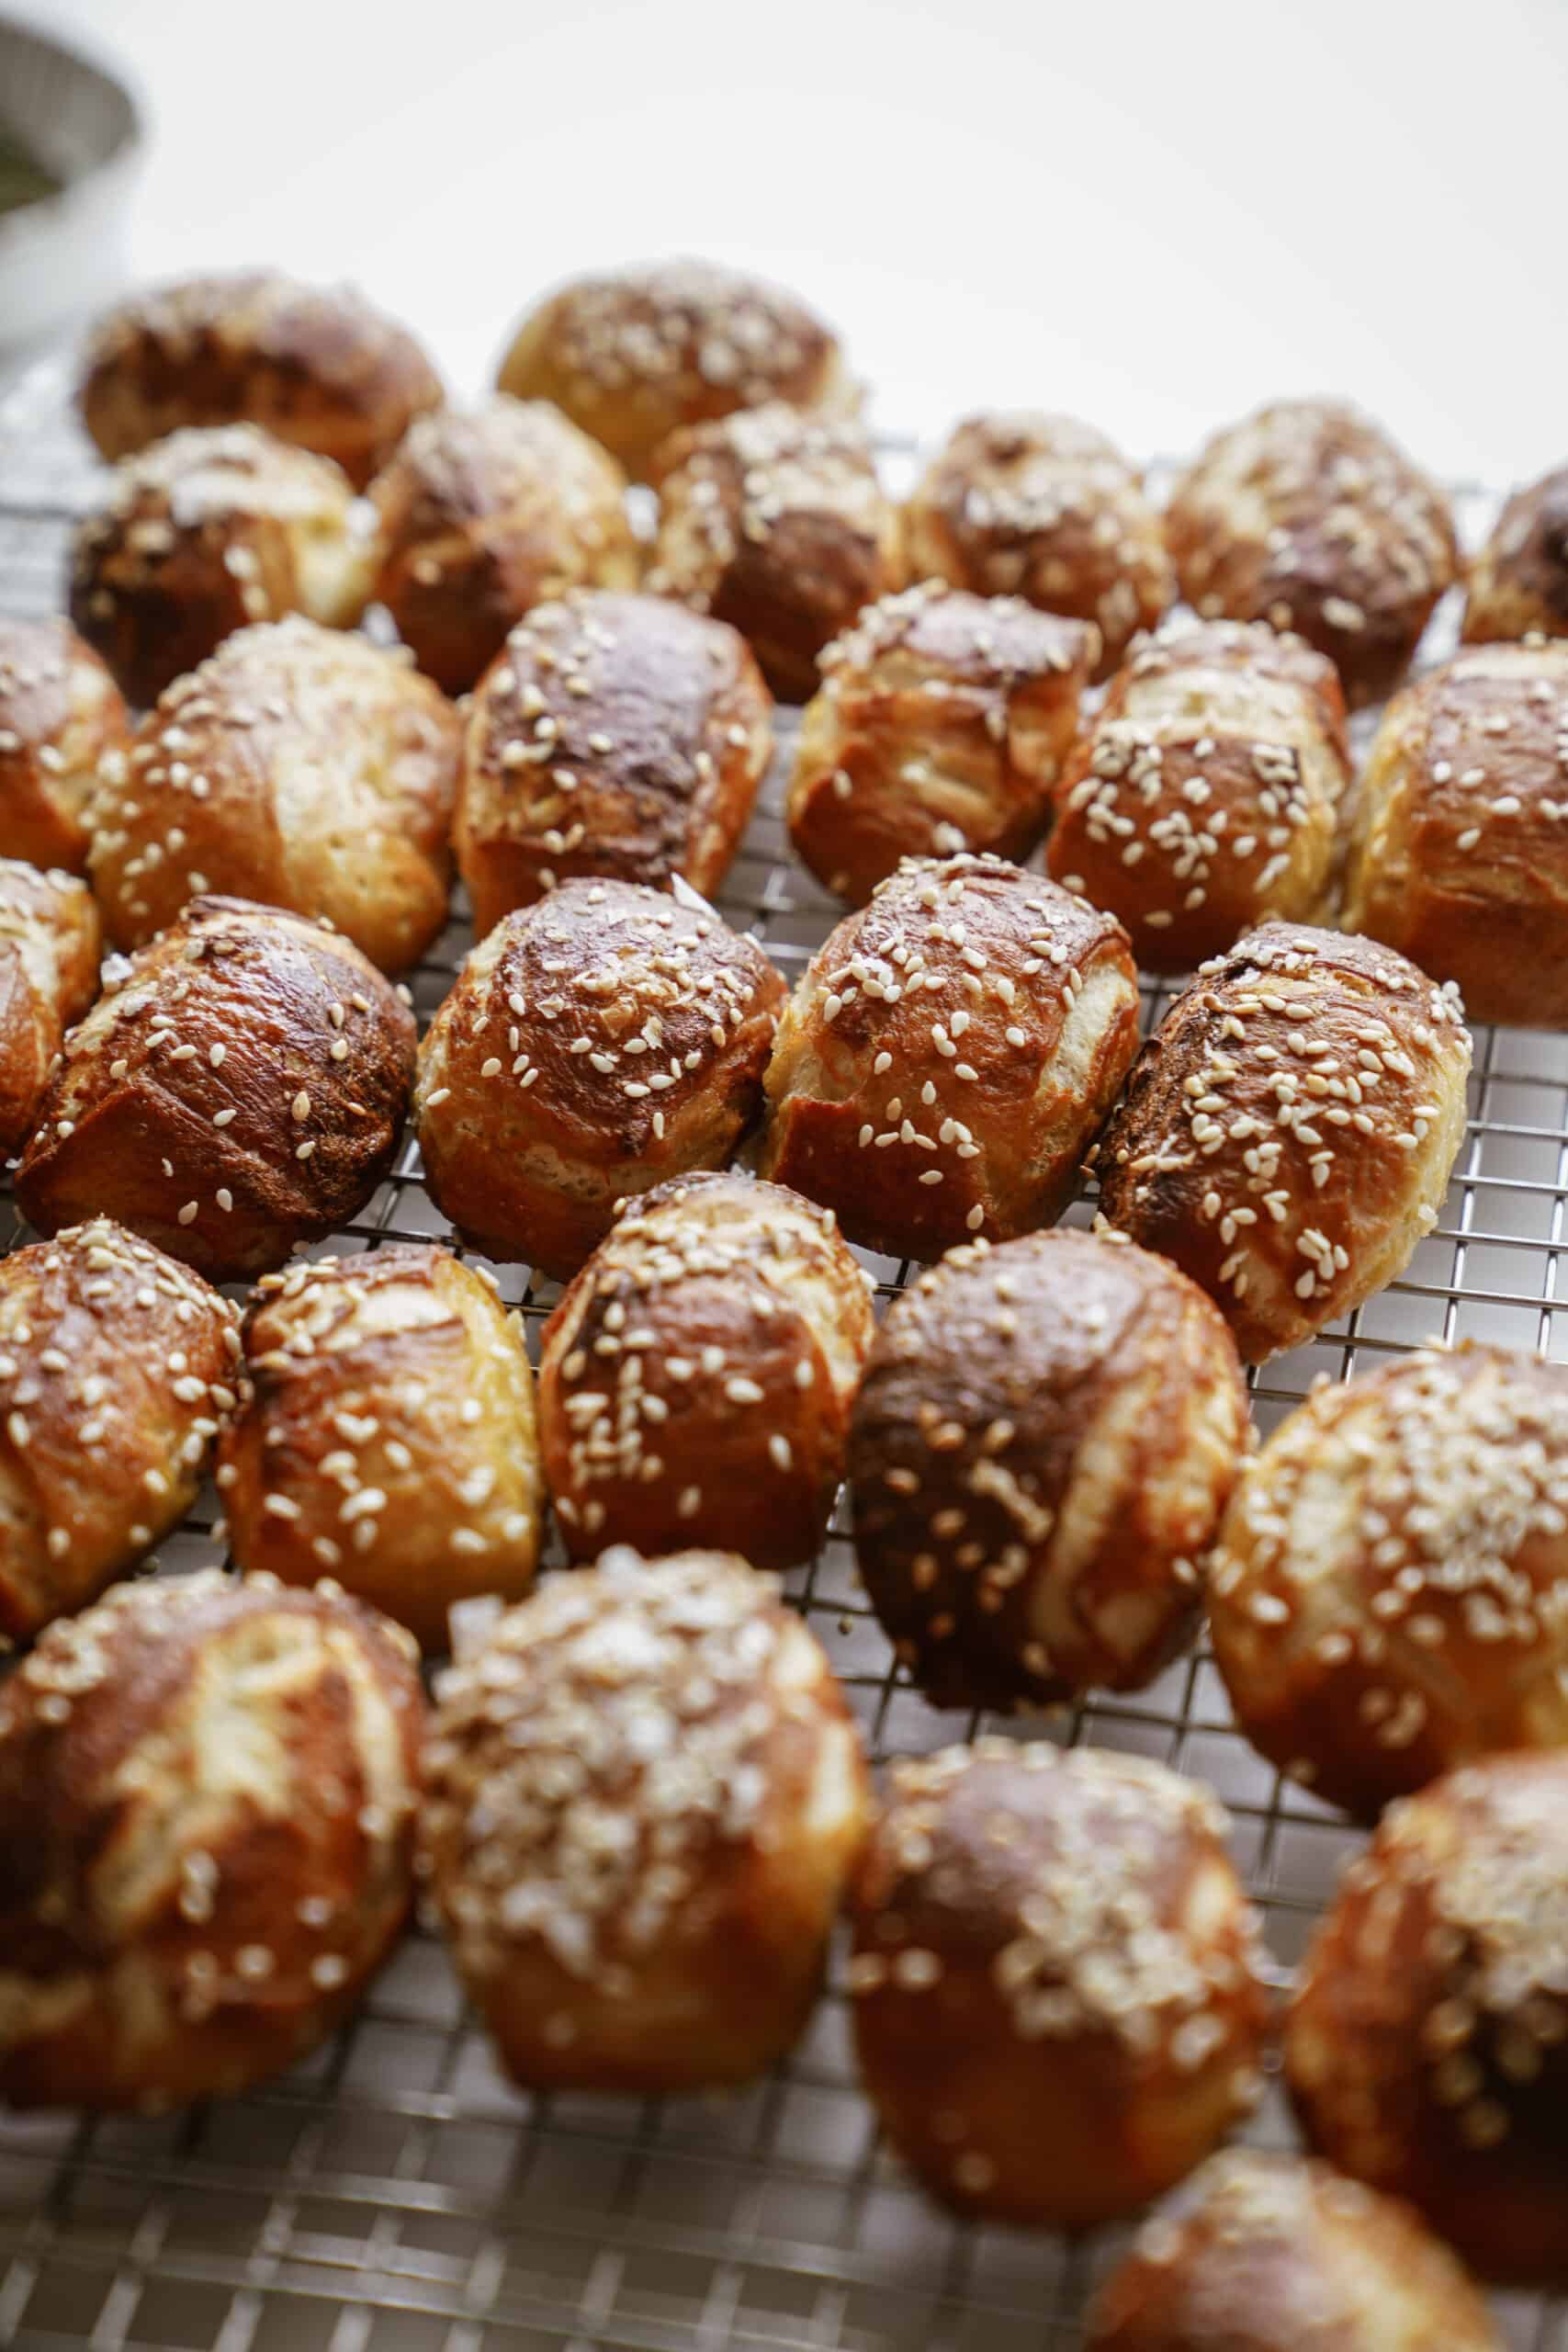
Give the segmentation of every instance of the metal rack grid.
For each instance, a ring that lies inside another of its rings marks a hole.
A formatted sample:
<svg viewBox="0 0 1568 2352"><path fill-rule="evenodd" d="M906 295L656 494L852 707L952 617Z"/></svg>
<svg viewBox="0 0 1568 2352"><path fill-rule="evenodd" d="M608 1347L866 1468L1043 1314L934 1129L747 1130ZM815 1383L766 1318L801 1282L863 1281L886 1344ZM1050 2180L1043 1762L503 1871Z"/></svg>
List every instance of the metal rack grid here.
<svg viewBox="0 0 1568 2352"><path fill-rule="evenodd" d="M502 2080L434 1939L414 1932L376 1985L356 2019L308 2064L244 2098L157 2120L0 2115L0 2346L28 2352L1066 2352L1080 2344L1084 2300L1126 2242L1121 2231L1074 2245L957 2222L931 2207L883 2150L855 2084L839 1966L802 2044L771 2080L723 2101L522 2097ZM1478 1031L1470 1129L1440 1221L1401 1283L1253 1382L1257 1418L1269 1429L1322 1372L1335 1377L1435 1335L1568 1350L1568 1040ZM1156 1758L1210 1782L1232 1810L1235 1857L1261 1909L1282 1983L1359 1833L1263 1765L1232 1726L1222 1684L1201 1650L1141 1694L987 1726L1019 1736L1089 1741ZM93 498L92 461L68 418L63 362L38 370L0 406L0 612L57 609L70 520ZM930 1708L892 1662L860 1590L841 1515L818 1557L788 1581L849 1690L879 1759L969 1736L982 1719ZM790 856L779 813L786 744L719 903L732 922L752 931L792 980L839 912ZM446 1238L407 1143L392 1175L333 1248L370 1250L388 1238ZM1512 2296L1496 2306L1514 2352L1568 2352L1568 2304ZM412 981L422 1019L445 995L469 933L455 921ZM496 1266L503 1297L522 1307L533 1340L558 1291L522 1267ZM211 1490L159 1558L173 1572L211 1558ZM1286 2146L1294 2136L1276 2085L1248 2136ZM1461 519L1477 528L1493 503L1463 492ZM20 1238L8 1196L0 1203L0 1248ZM886 1296L904 1270L867 1257ZM1170 991L1148 986L1145 1011L1156 1018Z"/></svg>

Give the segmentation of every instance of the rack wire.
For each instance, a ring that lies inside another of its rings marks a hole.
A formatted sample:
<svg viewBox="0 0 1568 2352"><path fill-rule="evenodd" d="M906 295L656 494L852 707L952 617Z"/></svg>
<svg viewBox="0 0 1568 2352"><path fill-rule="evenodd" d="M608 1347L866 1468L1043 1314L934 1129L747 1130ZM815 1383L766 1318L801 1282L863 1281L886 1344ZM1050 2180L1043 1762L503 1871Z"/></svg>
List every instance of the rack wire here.
<svg viewBox="0 0 1568 2352"><path fill-rule="evenodd" d="M0 2115L0 2346L22 2352L1067 2352L1080 2344L1087 2295L1125 2245L1123 2231L1073 2244L957 2222L931 2208L883 2149L855 2083L840 1960L803 2043L770 2080L722 2101L524 2097L502 2080L435 1939L415 1930L345 2030L301 2068L243 2098L156 2120ZM1479 1338L1568 1355L1568 1039L1479 1030L1467 1138L1439 1220L1402 1282L1253 1381L1256 1418L1269 1430L1323 1372L1335 1378L1431 1338ZM1260 1908L1281 1984L1359 1834L1262 1763L1234 1728L1219 1677L1201 1648L1142 1693L1005 1723L931 1708L897 1669L857 1583L841 1515L818 1556L788 1583L845 1683L877 1758L928 1751L981 1729L1134 1750L1209 1781L1232 1812L1235 1858ZM69 417L63 358L36 370L0 406L0 612L58 610L69 531L101 478ZM784 715L781 754L719 903L795 978L839 913L789 854L780 812L792 722ZM449 1238L409 1144L365 1213L326 1249L369 1250L390 1238ZM1568 2303L1510 2296L1495 2305L1513 2352L1568 2352ZM456 919L412 983L422 1021L441 1001L470 938ZM175 1573L214 1557L211 1490L159 1557ZM523 1267L494 1266L504 1298L522 1308L533 1342L558 1291ZM1277 2083L1247 2135L1266 2146L1293 2143ZM1496 501L1462 490L1461 525L1483 528ZM0 1202L0 1249L25 1238L6 1193ZM885 1299L905 1269L866 1257ZM1148 984L1145 1010L1156 1019L1170 990ZM890 473L908 468L909 450L887 445ZM1440 613L1427 651L1445 644Z"/></svg>

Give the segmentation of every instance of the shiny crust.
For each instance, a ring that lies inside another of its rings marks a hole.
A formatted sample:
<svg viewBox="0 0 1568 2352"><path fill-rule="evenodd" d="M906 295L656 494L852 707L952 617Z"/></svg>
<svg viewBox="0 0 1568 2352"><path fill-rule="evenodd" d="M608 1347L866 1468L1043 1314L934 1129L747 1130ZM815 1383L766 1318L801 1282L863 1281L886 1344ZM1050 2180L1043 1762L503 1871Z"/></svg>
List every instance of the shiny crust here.
<svg viewBox="0 0 1568 2352"><path fill-rule="evenodd" d="M0 1630L10 1639L28 1638L53 1618L83 1607L139 1562L191 1509L215 1438L236 1404L237 1310L199 1278L103 1217L49 1240L14 1250L0 1262Z"/></svg>
<svg viewBox="0 0 1568 2352"><path fill-rule="evenodd" d="M1166 535L1186 599L1204 616L1261 621L1298 633L1335 662L1352 707L1387 694L1407 665L1437 601L1456 576L1459 558L1452 518L1445 495L1376 424L1350 407L1323 399L1273 402L1213 436L1174 486L1166 516Z"/></svg>
<svg viewBox="0 0 1568 2352"><path fill-rule="evenodd" d="M730 932L718 916L636 884L570 881L536 905L508 917L471 953L423 1042L414 1108L428 1187L438 1206L468 1238L492 1259L525 1260L562 1281L570 1277L609 1229L617 1202L679 1174L726 1165L761 1109L761 1080L785 989L776 970L753 941Z"/></svg>
<svg viewBox="0 0 1568 2352"><path fill-rule="evenodd" d="M624 505L625 476L611 457L547 401L519 401L499 393L470 413L446 410L418 420L369 492L378 509L384 549L376 591L423 670L449 693L466 691L501 650L510 628L533 606L579 586L631 591L638 582L639 556Z"/></svg>
<svg viewBox="0 0 1568 2352"><path fill-rule="evenodd" d="M1308 1955L1286 2031L1286 2073L1301 2122L1316 2149L1342 2170L1410 2199L1484 2277L1506 2282L1568 2289L1568 1754L1497 1757L1453 1774L1390 1809L1368 1852L1352 1865Z"/></svg>
<svg viewBox="0 0 1568 2352"><path fill-rule="evenodd" d="M79 397L85 428L105 458L118 460L180 427L248 422L338 463L356 487L363 488L420 413L441 405L444 387L411 334L377 312L352 288L312 288L274 272L254 271L191 279L137 294L101 319L89 344Z"/></svg>
<svg viewBox="0 0 1568 2352"><path fill-rule="evenodd" d="M101 775L113 775L130 741L130 722L122 697L105 664L64 619L27 619L0 616L0 856L79 872L85 868L90 835L85 810Z"/></svg>
<svg viewBox="0 0 1568 2352"><path fill-rule="evenodd" d="M1246 1388L1224 1320L1202 1293L1160 1259L1078 1231L1060 1229L990 1249L981 1242L953 1251L894 1300L879 1328L854 1412L850 1458L857 1557L867 1590L901 1661L937 1704L960 1707L1037 1705L1095 1687L1142 1688L1187 1644L1198 1616L1198 1560L1212 1540L1250 1437Z"/></svg>
<svg viewBox="0 0 1568 2352"><path fill-rule="evenodd" d="M1094 625L1100 642L1091 658L1097 677L1110 674L1138 629L1154 628L1174 600L1177 587L1157 520L1131 466L1105 435L1068 415L1021 413L975 416L959 424L926 469L905 511L906 552L911 579L936 577L985 595L1019 595L1032 604Z"/></svg>
<svg viewBox="0 0 1568 2352"><path fill-rule="evenodd" d="M701 893L716 891L734 856L773 751L772 702L749 648L733 629L658 598L584 592L535 608L509 637L502 653L479 683L466 724L455 842L480 938L505 915L574 876L595 876L667 887L676 874Z"/></svg>
<svg viewBox="0 0 1568 2352"><path fill-rule="evenodd" d="M1329 891L1339 810L1351 774L1342 693L1332 664L1298 638L1278 635L1265 625L1213 622L1169 633L1133 651L1060 775L1046 864L1055 878L1116 914L1127 929L1142 969L1186 972L1271 918L1309 921L1324 913Z"/></svg>
<svg viewBox="0 0 1568 2352"><path fill-rule="evenodd" d="M1206 1581L1213 1648L1241 1727L1268 1758L1326 1801L1366 1818L1448 1770L1497 1750L1568 1747L1568 1368L1521 1353L1473 1345L1406 1356L1314 1396L1275 1431L1235 1494Z"/></svg>
<svg viewBox="0 0 1568 2352"><path fill-rule="evenodd" d="M765 1578L733 1555L691 1551L650 1563L617 1547L594 1569L556 1578L501 1622L474 1658L444 1679L429 1745L420 1854L467 1987L485 2016L507 2069L521 2085L658 2094L742 2082L768 2070L794 2042L818 1990L829 1930L866 1825L870 1793L858 1733L818 1643Z"/></svg>
<svg viewBox="0 0 1568 2352"><path fill-rule="evenodd" d="M1477 647L1413 683L1389 706L1368 759L1347 864L1345 922L1403 950L1435 978L1458 981L1472 1019L1555 1028L1568 1027L1568 643Z"/></svg>
<svg viewBox="0 0 1568 2352"><path fill-rule="evenodd" d="M1039 613L1017 598L979 598L931 582L877 603L822 653L822 685L805 710L797 740L786 815L794 847L829 890L862 905L905 855L945 854L966 849L1021 859L1034 844L1049 818L1052 790L1073 741L1095 641L1082 624Z"/></svg>
<svg viewBox="0 0 1568 2352"><path fill-rule="evenodd" d="M1297 924L1269 923L1201 968L1146 1044L1094 1156L1104 1217L1198 1281L1226 1316L1244 1360L1258 1363L1305 1340L1397 1277L1437 1216L1464 1131L1471 1046L1457 1001L1387 947Z"/></svg>
<svg viewBox="0 0 1568 2352"><path fill-rule="evenodd" d="M735 627L748 639L772 691L787 701L805 702L818 684L818 654L866 604L900 585L903 575L898 514L880 487L868 438L855 422L818 418L777 402L677 432L658 451L652 466L660 498L660 526L646 585Z"/></svg>
<svg viewBox="0 0 1568 2352"><path fill-rule="evenodd" d="M843 1470L850 1411L874 1328L865 1282L829 1214L783 1189L738 1175L708 1173L680 1178L627 1206L561 1300L545 1328L540 1369L540 1422L545 1467L569 1553L590 1560L610 1544L630 1543L650 1555L693 1544L732 1550L760 1568L783 1568L810 1557L819 1547Z"/></svg>
<svg viewBox="0 0 1568 2352"><path fill-rule="evenodd" d="M1007 1238L1052 1221L1072 1194L1083 1152L1118 1091L1137 1048L1136 975L1121 925L1048 881L993 858L963 854L942 861L906 860L863 910L843 921L810 962L783 1016L766 1081L769 1112L760 1171L832 1208L850 1240L893 1256L931 1260L964 1238Z"/></svg>
<svg viewBox="0 0 1568 2352"><path fill-rule="evenodd" d="M1268 2014L1257 1922L1224 1849L1226 1818L1210 1792L1140 1758L991 1738L892 1767L890 1794L858 1871L852 1907L854 1951L848 1973L862 2077L892 2144L933 2195L967 2215L1037 2227L1079 2229L1130 2213L1180 2178L1249 2110L1262 2088L1258 2067Z"/></svg>
<svg viewBox="0 0 1568 2352"><path fill-rule="evenodd" d="M32 1131L67 1027L85 1013L97 991L101 931L97 908L85 885L64 871L41 872L18 861L0 859L0 1153L18 1153Z"/></svg>
<svg viewBox="0 0 1568 2352"><path fill-rule="evenodd" d="M128 965L70 1037L17 1179L17 1199L29 1221L49 1234L102 1210L213 1280L238 1279L280 1264L293 1247L338 1230L362 1209L392 1161L414 1066L412 1012L350 942L295 917L233 899L202 898Z"/></svg>
<svg viewBox="0 0 1568 2352"><path fill-rule="evenodd" d="M530 1368L518 1317L503 1309L491 1283L437 1247L403 1243L263 1277L243 1330L249 1394L221 1448L218 1475L233 1555L243 1570L267 1570L295 1587L330 1573L359 1600L408 1627L429 1653L448 1648L447 1610L479 1594L518 1600L533 1584L544 1506Z"/></svg>
<svg viewBox="0 0 1568 2352"><path fill-rule="evenodd" d="M535 307L517 328L497 379L502 390L519 397L547 399L614 453L636 480L648 478L655 450L674 430L779 399L799 408L841 414L858 405L858 390L847 377L836 338L792 293L723 266L685 259L630 266L570 282Z"/></svg>
<svg viewBox="0 0 1568 2352"><path fill-rule="evenodd" d="M1568 637L1568 468L1564 466L1515 493L1505 505L1493 532L1470 566L1461 637L1470 642L1518 639L1535 632L1551 638Z"/></svg>
<svg viewBox="0 0 1568 2352"><path fill-rule="evenodd" d="M211 893L240 897L330 922L386 971L414 963L446 922L450 865L446 841L457 788L460 728L451 706L407 663L365 639L325 629L299 616L240 631L198 670L169 688L142 725L121 780L107 784L96 805L91 871L110 935L121 948L140 947L177 917L189 900Z"/></svg>
<svg viewBox="0 0 1568 2352"><path fill-rule="evenodd" d="M120 1586L88 1613L55 1624L0 1694L0 2092L12 2105L163 2109L213 2094L232 2095L293 2064L344 2018L400 1933L407 1910L423 1702L406 1636L328 1590L286 1594L266 1579L239 1581L215 1571Z"/></svg>

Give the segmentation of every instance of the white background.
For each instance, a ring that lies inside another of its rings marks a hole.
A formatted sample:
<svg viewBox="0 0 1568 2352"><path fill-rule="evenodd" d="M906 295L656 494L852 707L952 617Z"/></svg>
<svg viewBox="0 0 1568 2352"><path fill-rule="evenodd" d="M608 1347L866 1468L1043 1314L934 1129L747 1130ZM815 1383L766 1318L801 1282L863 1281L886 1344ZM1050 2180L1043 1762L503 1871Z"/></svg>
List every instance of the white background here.
<svg viewBox="0 0 1568 2352"><path fill-rule="evenodd" d="M1568 457L1568 6L1562 0L70 0L47 11L130 62L155 113L153 147L132 224L132 260L141 275L269 260L319 277L351 277L423 332L460 392L485 383L510 322L549 281L593 263L689 250L747 263L795 285L840 326L885 424L930 434L976 403L1025 403L1077 410L1142 455L1184 449L1213 424L1271 393L1333 390L1360 398L1427 462L1450 475L1517 480Z"/></svg>

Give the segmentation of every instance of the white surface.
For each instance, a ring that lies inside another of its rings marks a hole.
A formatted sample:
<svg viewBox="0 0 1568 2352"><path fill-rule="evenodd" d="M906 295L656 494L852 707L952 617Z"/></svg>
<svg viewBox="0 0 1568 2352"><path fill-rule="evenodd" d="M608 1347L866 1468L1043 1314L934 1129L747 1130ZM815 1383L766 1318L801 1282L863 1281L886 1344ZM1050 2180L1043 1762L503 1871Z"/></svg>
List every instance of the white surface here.
<svg viewBox="0 0 1568 2352"><path fill-rule="evenodd" d="M796 285L840 324L886 422L931 432L977 402L1028 402L1076 409L1142 453L1189 447L1208 427L1272 392L1331 390L1359 396L1435 469L1509 481L1568 458L1568 331L1561 191L1568 75L1568 8L1559 0L423 0L419 6L282 0L242 10L213 0L33 0L128 57L154 107L154 149L132 228L133 260L143 275L267 259L321 277L351 277L423 331L463 391L485 381L509 322L542 286L588 263L685 249L746 261Z"/></svg>

